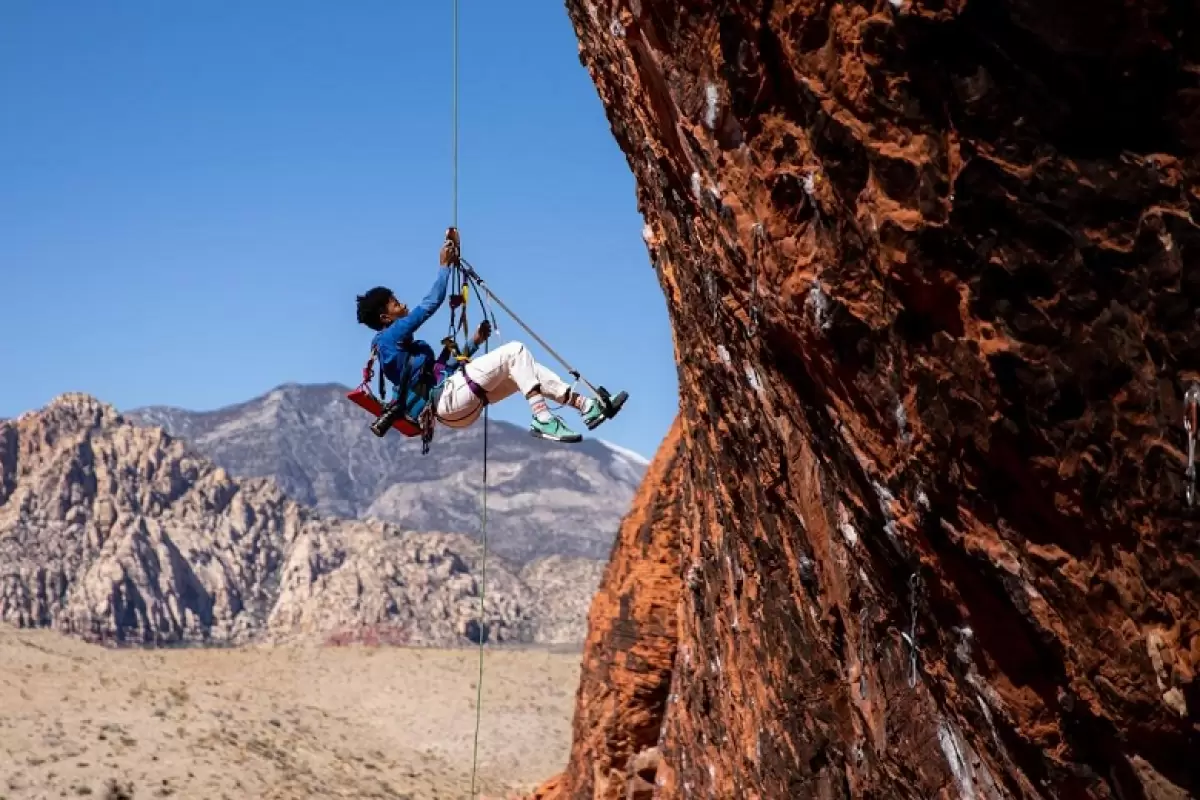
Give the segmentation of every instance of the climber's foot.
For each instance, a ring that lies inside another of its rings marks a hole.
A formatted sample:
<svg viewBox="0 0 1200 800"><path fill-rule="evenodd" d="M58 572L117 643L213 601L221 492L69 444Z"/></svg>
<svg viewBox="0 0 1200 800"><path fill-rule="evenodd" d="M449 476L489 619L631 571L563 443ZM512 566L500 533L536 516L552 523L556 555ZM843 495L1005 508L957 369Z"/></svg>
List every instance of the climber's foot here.
<svg viewBox="0 0 1200 800"><path fill-rule="evenodd" d="M605 421L607 417L604 413L603 407L599 399L591 398L589 404L587 411L582 414L582 421L589 430L593 430Z"/></svg>
<svg viewBox="0 0 1200 800"><path fill-rule="evenodd" d="M606 420L616 416L628 398L627 392L622 391L610 398L607 406L599 399L593 397L589 409L583 416L583 422L589 430L593 430Z"/></svg>
<svg viewBox="0 0 1200 800"><path fill-rule="evenodd" d="M558 417L552 416L549 420L544 422L534 419L531 423L530 432L532 436L549 440L567 443L574 443L582 440L582 436L569 429Z"/></svg>

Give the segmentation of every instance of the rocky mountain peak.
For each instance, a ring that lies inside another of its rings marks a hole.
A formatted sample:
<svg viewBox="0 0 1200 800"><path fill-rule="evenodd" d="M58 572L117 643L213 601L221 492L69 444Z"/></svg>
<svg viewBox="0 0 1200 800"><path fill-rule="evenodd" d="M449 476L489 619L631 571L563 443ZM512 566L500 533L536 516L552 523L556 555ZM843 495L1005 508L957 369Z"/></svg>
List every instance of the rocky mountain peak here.
<svg viewBox="0 0 1200 800"><path fill-rule="evenodd" d="M0 438L9 435L15 435L16 430L21 429L30 441L37 440L47 443L66 437L86 437L95 429L120 420L121 416L116 408L86 393L73 392L62 394L52 398L40 413L27 412L13 419L0 420Z"/></svg>
<svg viewBox="0 0 1200 800"><path fill-rule="evenodd" d="M565 618L536 570L523 579L517 567L495 557L489 564L486 615L481 622L477 608L479 549L469 538L455 533L414 533L380 521L348 521L320 515L287 496L270 478L235 478L159 428L132 424L109 406L85 395L67 395L30 414L0 423L0 620L23 626L48 626L102 641L125 643L234 643L301 636L320 638L372 627L389 627L407 642L451 644L484 635L492 642L575 641L581 637L582 618ZM575 591L586 597L599 575L599 564L573 561L563 566L579 578ZM566 607L579 608L580 598L563 597Z"/></svg>
<svg viewBox="0 0 1200 800"><path fill-rule="evenodd" d="M346 387L333 384L291 384L281 385L249 401L209 411L194 411L160 406L129 410L126 417L140 424L160 426L188 442L189 447L240 477L271 477L292 498L328 514L349 518L378 518L415 530L443 530L474 534L478 531L481 481L482 424L462 431L438 429L431 455L422 458L413 443L392 435L380 441L368 430L369 417L345 399ZM568 448L534 439L521 427L493 419L490 431L489 537L495 552L521 563L550 555L606 559L617 529L649 464L645 457L594 438Z"/></svg>

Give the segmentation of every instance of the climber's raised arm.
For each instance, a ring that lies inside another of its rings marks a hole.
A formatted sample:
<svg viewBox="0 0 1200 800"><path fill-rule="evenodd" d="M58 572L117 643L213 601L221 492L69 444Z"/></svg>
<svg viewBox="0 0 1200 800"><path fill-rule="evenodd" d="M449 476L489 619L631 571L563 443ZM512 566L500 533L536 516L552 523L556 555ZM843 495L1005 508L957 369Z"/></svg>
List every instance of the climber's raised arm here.
<svg viewBox="0 0 1200 800"><path fill-rule="evenodd" d="M410 311L404 308L405 313L397 317L383 330L378 339L381 346L386 342L390 346L397 346L409 337L439 309L446 299L450 271L446 266L439 267L437 277L430 291L417 307Z"/></svg>
<svg viewBox="0 0 1200 800"><path fill-rule="evenodd" d="M441 265L436 279L430 291L417 307L411 310L396 298L389 288L380 286L372 289L357 298L357 315L360 323L378 332L375 343L383 350L394 351L440 308L446 298L451 265L458 262L458 233L451 228L441 249L439 260Z"/></svg>

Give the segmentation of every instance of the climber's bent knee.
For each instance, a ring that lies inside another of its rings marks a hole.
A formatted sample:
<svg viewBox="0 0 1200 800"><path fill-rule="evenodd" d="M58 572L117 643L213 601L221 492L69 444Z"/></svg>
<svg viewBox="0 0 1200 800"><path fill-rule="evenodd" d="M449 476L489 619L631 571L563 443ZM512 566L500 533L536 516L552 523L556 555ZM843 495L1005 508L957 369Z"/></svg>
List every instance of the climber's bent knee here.
<svg viewBox="0 0 1200 800"><path fill-rule="evenodd" d="M511 341L499 347L493 352L498 352L503 354L508 357L516 357L522 355L527 349L523 343L519 341Z"/></svg>

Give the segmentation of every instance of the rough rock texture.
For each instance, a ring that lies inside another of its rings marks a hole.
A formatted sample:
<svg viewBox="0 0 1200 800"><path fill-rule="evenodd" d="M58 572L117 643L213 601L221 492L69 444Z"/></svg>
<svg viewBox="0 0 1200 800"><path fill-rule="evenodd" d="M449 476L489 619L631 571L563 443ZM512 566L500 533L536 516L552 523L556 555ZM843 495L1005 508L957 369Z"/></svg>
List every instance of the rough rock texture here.
<svg viewBox="0 0 1200 800"><path fill-rule="evenodd" d="M579 766L541 790L544 796L590 797L626 800L628 790L645 782L645 753L656 745L669 691L677 640L677 609L681 587L679 523L684 510L679 496L683 461L679 452L680 424L676 421L657 454L630 512L624 520L600 589L592 603L575 720L571 763ZM653 786L654 772L649 770L649 785Z"/></svg>
<svg viewBox="0 0 1200 800"><path fill-rule="evenodd" d="M269 479L236 480L159 429L130 425L113 409L85 395L63 395L41 411L0 424L0 621L25 627L46 626L108 642L225 644L296 637L366 640L365 632L382 641L448 645L479 640L478 546L463 534L409 533L384 523L325 519L288 498ZM583 637L583 605L597 583L596 565L561 564L575 580L557 583L552 570L529 564L525 578L501 558L489 560L484 634L489 642L579 642Z"/></svg>
<svg viewBox="0 0 1200 800"><path fill-rule="evenodd" d="M535 638L536 643L582 642L587 629L588 610L594 593L601 581L606 562L591 559L548 556L527 564L519 573L520 580L533 590L532 605L537 611L538 623Z"/></svg>
<svg viewBox="0 0 1200 800"><path fill-rule="evenodd" d="M416 531L455 531L473 535L478 531L482 424L462 431L439 428L430 455L422 458L418 442L391 435L381 440L369 432L370 417L345 399L346 387L332 384L305 385L287 384L244 403L204 412L154 406L124 413L129 421L163 428L236 477L271 477L291 498L333 517L380 519ZM550 555L604 559L649 461L637 454L593 438L568 448L528 436L527 430L503 421L490 421L489 544L493 552L523 563Z"/></svg>
<svg viewBox="0 0 1200 800"><path fill-rule="evenodd" d="M582 54L637 181L647 243L670 307L680 367L684 475L679 546L686 559L671 696L662 719L656 798L1179 798L1200 792L1200 528L1184 500L1183 380L1200 366L1200 185L1200 14L1195 3L1043 0L780 0L757 4L639 0L567 0ZM545 797L612 797L584 729L566 776L546 787ZM583 721L606 689L586 672L576 715ZM621 546L606 580L641 555ZM603 658L606 643L593 636L587 658Z"/></svg>

